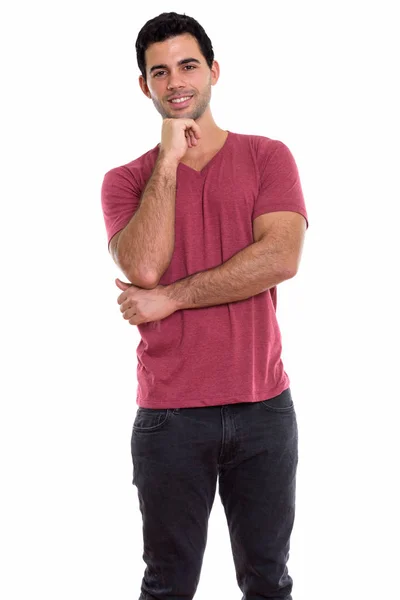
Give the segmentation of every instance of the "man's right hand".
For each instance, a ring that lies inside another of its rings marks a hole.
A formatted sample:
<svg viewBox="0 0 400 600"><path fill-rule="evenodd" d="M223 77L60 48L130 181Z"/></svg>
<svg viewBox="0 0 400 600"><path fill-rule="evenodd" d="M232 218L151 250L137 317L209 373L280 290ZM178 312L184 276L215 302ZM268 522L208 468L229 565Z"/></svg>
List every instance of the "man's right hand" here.
<svg viewBox="0 0 400 600"><path fill-rule="evenodd" d="M160 151L168 158L178 162L183 158L189 148L196 146L201 136L201 131L199 125L192 119L179 118L175 119L171 118L163 119L161 139Z"/></svg>

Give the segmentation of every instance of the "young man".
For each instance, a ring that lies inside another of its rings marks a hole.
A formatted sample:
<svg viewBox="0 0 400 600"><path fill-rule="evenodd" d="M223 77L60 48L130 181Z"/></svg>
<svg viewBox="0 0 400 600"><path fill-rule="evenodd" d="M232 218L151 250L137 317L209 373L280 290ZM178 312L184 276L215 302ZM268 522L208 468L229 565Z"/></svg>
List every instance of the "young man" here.
<svg viewBox="0 0 400 600"><path fill-rule="evenodd" d="M105 174L102 190L102 204L111 255L130 283L115 280L121 291L118 300L123 318L140 329L141 340L137 348L138 408L132 431L133 484L137 487L143 522L145 572L141 588L140 600L190 600L196 592L206 545L208 520L215 496L217 481L228 524L237 579L245 600L291 600L292 580L286 569L295 511L295 482L298 457L296 416L288 379L281 360L281 336L276 318L277 284L296 275L308 220L297 168L290 151L282 142L261 136L239 134L224 130L216 125L210 110L211 87L219 80L219 67L204 29L191 17L165 12L143 25L136 42L140 87L163 118L160 144L138 158ZM246 102L258 102L242 89Z"/></svg>

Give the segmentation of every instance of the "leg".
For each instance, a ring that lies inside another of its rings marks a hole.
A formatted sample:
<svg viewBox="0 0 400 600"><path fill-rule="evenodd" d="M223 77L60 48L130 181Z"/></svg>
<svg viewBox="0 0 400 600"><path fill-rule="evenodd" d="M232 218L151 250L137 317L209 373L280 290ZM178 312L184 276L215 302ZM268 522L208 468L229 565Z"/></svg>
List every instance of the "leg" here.
<svg viewBox="0 0 400 600"><path fill-rule="evenodd" d="M140 600L191 600L196 592L206 545L209 517L215 496L217 477L217 450L218 414L206 408L192 409L139 409L135 419L131 440L133 467L133 483L137 486L140 508L143 520L144 560L147 566L142 582ZM210 423L209 417L216 422Z"/></svg>
<svg viewBox="0 0 400 600"><path fill-rule="evenodd" d="M292 600L292 579L289 575L286 564L289 556L290 538L295 516L295 481L298 458L298 438L296 417L290 391L286 391L271 400L246 405L242 404L234 408L229 422L234 424L235 452L227 464L221 465L219 491L227 519L238 583L244 595L242 600Z"/></svg>

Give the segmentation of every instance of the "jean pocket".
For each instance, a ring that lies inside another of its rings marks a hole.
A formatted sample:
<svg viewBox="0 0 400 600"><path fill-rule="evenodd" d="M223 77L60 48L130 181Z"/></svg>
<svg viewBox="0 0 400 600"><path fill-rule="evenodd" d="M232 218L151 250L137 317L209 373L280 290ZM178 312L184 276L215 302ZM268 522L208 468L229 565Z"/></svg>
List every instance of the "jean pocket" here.
<svg viewBox="0 0 400 600"><path fill-rule="evenodd" d="M172 414L172 410L168 409L153 409L138 407L136 415L133 425L133 432L151 432L159 430L166 424Z"/></svg>
<svg viewBox="0 0 400 600"><path fill-rule="evenodd" d="M280 413L284 413L294 411L294 405L293 400L291 394L290 387L278 395L268 400L261 401L260 403L262 407L271 412Z"/></svg>

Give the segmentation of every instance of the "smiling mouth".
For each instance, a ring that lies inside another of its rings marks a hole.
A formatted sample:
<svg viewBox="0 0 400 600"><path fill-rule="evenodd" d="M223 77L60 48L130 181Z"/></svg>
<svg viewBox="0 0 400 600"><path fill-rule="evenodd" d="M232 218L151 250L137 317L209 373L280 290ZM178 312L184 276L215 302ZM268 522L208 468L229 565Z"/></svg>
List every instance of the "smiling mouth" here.
<svg viewBox="0 0 400 600"><path fill-rule="evenodd" d="M182 96L182 97L174 99L168 101L169 103L175 105L173 106L178 106L187 104L191 99L194 96Z"/></svg>

